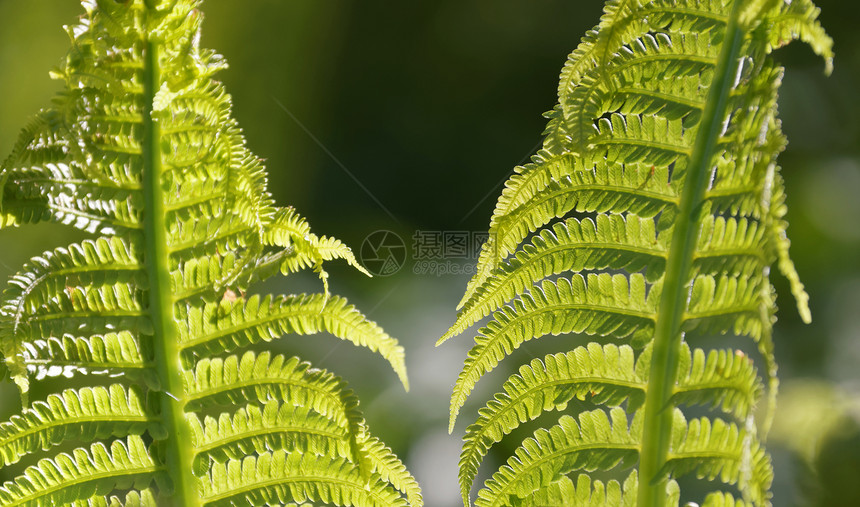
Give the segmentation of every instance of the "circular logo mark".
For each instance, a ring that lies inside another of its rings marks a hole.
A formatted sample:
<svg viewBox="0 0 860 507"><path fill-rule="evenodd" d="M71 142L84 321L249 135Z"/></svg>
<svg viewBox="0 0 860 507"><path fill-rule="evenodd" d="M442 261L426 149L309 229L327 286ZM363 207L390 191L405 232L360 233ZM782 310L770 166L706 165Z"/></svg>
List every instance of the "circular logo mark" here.
<svg viewBox="0 0 860 507"><path fill-rule="evenodd" d="M403 240L396 233L386 230L379 230L373 232L366 237L361 245L360 254L361 261L369 272L376 276L387 276L392 275L401 269L406 260L406 246Z"/></svg>

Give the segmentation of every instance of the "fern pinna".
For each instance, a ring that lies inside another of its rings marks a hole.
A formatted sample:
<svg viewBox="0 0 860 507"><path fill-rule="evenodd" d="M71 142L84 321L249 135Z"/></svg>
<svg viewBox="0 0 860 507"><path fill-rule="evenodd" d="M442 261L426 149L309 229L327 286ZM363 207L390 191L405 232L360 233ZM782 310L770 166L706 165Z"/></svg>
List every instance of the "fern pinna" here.
<svg viewBox="0 0 860 507"><path fill-rule="evenodd" d="M292 208L276 208L267 192L264 167L248 150L230 111L230 97L212 75L226 66L221 57L198 46L202 16L196 0L83 0L85 14L68 30L73 45L60 69L52 74L66 85L50 109L40 112L2 165L1 226L47 221L69 224L94 234L95 238L41 254L14 276L3 295L0 329L4 362L23 395L23 412L0 426L0 465L18 477L0 486L1 505L248 505L302 503L367 506L422 505L419 487L393 453L369 433L354 396L339 378L300 360L248 347L286 335L327 332L383 355L407 387L403 348L339 296L329 296L322 262L341 258L360 269L349 249L337 240L314 235ZM307 295L244 295L250 284L279 273L286 275L309 267L321 276L324 293ZM44 383L47 398L29 403L26 395L32 382ZM57 375L81 379L58 388Z"/></svg>
<svg viewBox="0 0 860 507"><path fill-rule="evenodd" d="M572 350L536 359L518 369L466 430L458 471L464 505L487 450L511 432L548 411L565 411L572 400L585 400L604 407L560 417L554 425L536 430L479 490L476 505L624 505L653 506L678 505L682 495L674 479L686 474L726 484L703 497L705 505L769 505L772 466L761 442L770 417L753 418L753 410L766 389L753 361L740 350L703 350L702 337L727 333L750 337L757 343L771 410L777 385L771 333L776 304L768 273L774 260L790 282L803 320L810 320L804 292L788 256L783 185L775 159L785 143L776 114L777 91L783 72L768 53L800 37L831 64L831 41L817 22L818 9L808 0L609 0L599 25L585 35L562 69L558 104L550 113L543 149L509 179L490 222L490 236L460 306L457 320L439 342L463 332L492 313L490 321L480 329L452 393L450 427L479 379L525 342L549 335L570 335Z"/></svg>

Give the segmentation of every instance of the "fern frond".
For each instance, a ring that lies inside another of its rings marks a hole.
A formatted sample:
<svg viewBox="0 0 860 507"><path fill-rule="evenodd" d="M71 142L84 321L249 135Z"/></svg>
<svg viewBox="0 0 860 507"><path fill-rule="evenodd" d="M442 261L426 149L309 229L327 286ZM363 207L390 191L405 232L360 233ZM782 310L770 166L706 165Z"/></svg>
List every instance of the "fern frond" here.
<svg viewBox="0 0 860 507"><path fill-rule="evenodd" d="M140 256L138 248L117 237L111 238L100 238L94 241L88 240L49 252L33 259L21 271L12 278L10 286L4 293L5 304L3 315L11 320L20 316L23 306L36 307L47 303L49 298L68 287L78 287L90 285L108 285L120 282L132 283L141 279L143 267L136 258Z"/></svg>
<svg viewBox="0 0 860 507"><path fill-rule="evenodd" d="M773 471L770 459L753 434L721 419L698 418L687 423L680 411L676 409L671 449L662 473L671 473L674 478L695 471L697 478L718 479L727 484L736 484L746 497L755 505L764 505L770 496L769 489L773 479Z"/></svg>
<svg viewBox="0 0 860 507"><path fill-rule="evenodd" d="M769 264L769 255L760 247L764 242L764 228L757 222L744 218L729 218L708 216L703 221L696 253L694 257L694 267L704 272L725 272L735 276L755 276L755 271L759 271Z"/></svg>
<svg viewBox="0 0 860 507"><path fill-rule="evenodd" d="M778 261L777 265L780 271L790 284L792 294L795 299L798 312L803 322L810 323L812 319L808 304L809 297L806 292L788 252L790 244L786 234L788 224L783 218L786 212L784 188L784 184L780 175L774 174L772 183L773 191L771 208L775 225L772 231L772 240L775 245Z"/></svg>
<svg viewBox="0 0 860 507"><path fill-rule="evenodd" d="M466 293L459 307L472 298L474 293L492 273L498 263L512 253L523 239L555 218L560 218L571 212L603 213L622 206L643 218L652 217L670 208L677 200L677 195L668 182L668 169L648 164L609 164L588 165L579 157L568 154L552 159L545 164L526 166L527 170L512 177L499 201L491 221L488 241L483 246L475 275L467 287Z"/></svg>
<svg viewBox="0 0 860 507"><path fill-rule="evenodd" d="M684 319L684 326L686 331L694 331L698 334L723 334L728 332L752 337L757 340L761 335L763 325L760 312L761 294L760 280L737 277L721 277L717 279L709 275L703 275L695 278L692 287L688 312Z"/></svg>
<svg viewBox="0 0 860 507"><path fill-rule="evenodd" d="M111 333L86 337L75 337L67 334L59 338L52 337L45 340L39 340L25 345L20 355L15 358L34 379L40 380L46 377L64 376L69 377L77 373L98 375L117 376L124 375L133 380L143 379L148 386L153 386L151 371L153 363L144 359L137 339L129 332L124 331L117 333Z"/></svg>
<svg viewBox="0 0 860 507"><path fill-rule="evenodd" d="M94 444L89 451L77 448L72 455L61 454L52 459L43 459L37 465L29 467L24 474L13 481L4 483L0 490L0 501L6 506L26 505L35 502L51 504L66 504L80 498L87 498L117 489L138 488L144 487L155 480L155 475L163 470L154 462L140 437L131 435L126 439L126 443L116 439L108 448L100 443Z"/></svg>
<svg viewBox="0 0 860 507"><path fill-rule="evenodd" d="M602 117L598 122L597 133L592 139L592 145L609 161L622 161L650 163L653 165L668 166L677 160L691 155L690 142L684 136L687 132L679 120L669 120L653 115L630 115L626 117L614 112L608 119Z"/></svg>
<svg viewBox="0 0 860 507"><path fill-rule="evenodd" d="M741 499L735 499L729 492L713 492L707 495L703 503L703 507L752 507L754 504L746 502Z"/></svg>
<svg viewBox="0 0 860 507"><path fill-rule="evenodd" d="M319 237L312 233L305 219L297 214L292 207L277 209L263 234L263 241L265 245L284 248L284 250L264 258L257 264L263 271L251 275L256 277L267 276L265 272L276 267L283 274L289 274L311 267L318 273L324 287L324 294L328 297L328 274L322 267L322 262L337 259L342 259L366 275L371 276L356 260L352 251L336 238Z"/></svg>
<svg viewBox="0 0 860 507"><path fill-rule="evenodd" d="M310 232L310 228L305 219L297 214L292 207L277 209L271 223L264 234L264 244L286 248L290 250L281 265L281 269L284 274L297 271L324 261L343 259L350 265L370 276L368 272L357 262L352 251L341 242L333 238L318 237Z"/></svg>
<svg viewBox="0 0 860 507"><path fill-rule="evenodd" d="M375 498L379 504L406 503L392 488L402 488L409 502L421 504L419 487L392 453L369 435L356 398L343 381L294 358L248 353L239 358L228 353L288 334L328 333L383 355L408 388L403 347L341 297L330 296L324 262L341 258L365 273L348 247L337 239L316 235L292 208L277 207L269 193L263 161L250 152L238 124L231 117L231 98L213 75L227 66L221 56L200 47L200 0L102 2L82 0L85 13L68 31L72 47L53 76L65 89L25 130L0 168L0 227L43 221L68 224L101 236L34 257L11 281L0 302L0 353L23 397L24 413L0 427L0 465L7 466L27 454L46 457L0 495L0 503L87 505L200 505L205 479L240 466L242 457L268 479L235 498L296 497L336 501ZM244 296L252 284L281 272L285 274L311 267L323 281L322 295ZM27 408L29 384L58 376L79 376L79 389L58 392L50 382L46 400ZM53 456L72 439L91 442L90 451L79 449L71 456ZM309 490L295 474L315 473ZM286 459L286 452L327 455ZM111 387L98 387L106 380L92 379L95 374L107 375ZM141 442L154 442L150 453ZM345 490L338 481L352 481Z"/></svg>
<svg viewBox="0 0 860 507"><path fill-rule="evenodd" d="M270 400L261 405L248 404L232 413L222 413L218 419L208 416L202 422L193 415L186 416L192 428L193 442L196 454L194 468L204 474L208 468L210 459L221 464L229 459L240 459L251 454L274 450L305 452L328 456L352 457L352 450L349 439L349 428L340 426L334 421L315 412L308 408Z"/></svg>
<svg viewBox="0 0 860 507"><path fill-rule="evenodd" d="M634 161L641 155L648 154L653 157L652 164L659 165L669 164L686 151L680 125L674 121L690 114L687 124L698 117L704 108L705 98L703 91L689 81L678 88L661 84L654 86L641 86L644 79L653 79L657 84L680 78L676 83L682 83L687 76L695 76L715 66L719 49L710 45L710 34L674 32L670 30L649 34L646 26L638 35L630 41L625 50L613 55L605 67L584 77L563 102L570 112L566 118L573 141L572 146L578 146L577 141L590 150L601 145L600 126L595 133L593 118L599 118L602 112L620 107L620 112L638 114L642 121L657 123L641 125L642 129L631 130L631 125L624 125L622 116L615 116L611 123L613 130L620 128L624 131L618 142L612 140L612 135L602 141L621 148L615 155L610 154L609 159L621 158L626 160L625 153L632 155ZM651 135L656 131L670 134L661 138ZM650 149L633 148L637 144ZM659 112L660 116L644 113Z"/></svg>
<svg viewBox="0 0 860 507"><path fill-rule="evenodd" d="M557 104L549 113L543 148L508 180L490 220L490 232L458 310L457 320L436 344L460 334L494 311L493 318L479 333L451 394L451 425L479 379L524 342L553 333L602 337L579 351L600 351L607 338L621 340L632 356L623 367L581 378L562 368L552 372L538 361L521 368L479 413L478 422L468 428L460 464L461 495L468 506L471 484L488 448L523 423L594 390L594 403L619 404L626 399L625 412L638 420L633 452L639 458L636 492L623 498L641 507L656 507L679 502L674 477L695 470L699 477L737 485L745 498L737 504L769 505L770 461L755 437L769 428L778 385L772 335L776 307L770 275L774 261L789 281L803 321L809 321L808 297L788 256L783 182L775 159L787 144L777 117L777 93L784 71L767 55L794 38L806 41L831 65L832 43L817 21L818 10L811 1L737 0L608 0L599 25L586 33L561 70ZM479 496L480 505L539 502L588 505L590 497L562 479L552 466L537 472L522 463L551 448L548 440L540 451L522 446ZM738 350L703 350L689 346L702 336L728 334L749 337L759 346L764 383L751 360ZM752 414L766 383L768 412L756 428ZM707 415L687 424L682 415L689 405L703 405ZM705 500L716 505L736 504L732 496L718 493ZM745 424L743 430L716 417L718 410ZM504 491L498 481L519 485ZM619 379L635 383L617 387ZM596 467L603 472L615 464Z"/></svg>
<svg viewBox="0 0 860 507"><path fill-rule="evenodd" d="M723 350L711 350L707 352L697 348L693 352L691 362L689 350L683 355L679 365L679 374L684 376L679 379L675 389L674 398L675 402L689 405L706 404L720 409L735 416L738 420L743 421L749 416L763 390L752 360L739 351Z"/></svg>
<svg viewBox="0 0 860 507"><path fill-rule="evenodd" d="M567 476L563 476L562 478L539 490L519 502L519 497L512 499L512 505L538 505L550 507L563 507L570 499L575 497L577 491L574 487L572 482Z"/></svg>
<svg viewBox="0 0 860 507"><path fill-rule="evenodd" d="M640 275L632 275L629 280L621 275L611 276L607 274L596 275L588 274L588 281L580 275L575 275L569 280L563 277L556 282L547 281L494 314L494 320L481 330L457 380L451 402L451 414L454 418L479 379L525 341L550 334L580 333L621 338L649 334L653 321L652 308L657 290L653 290L646 298L644 278Z"/></svg>
<svg viewBox="0 0 860 507"><path fill-rule="evenodd" d="M640 165L634 164L597 166L591 167L576 158L571 170L561 178L549 181L546 187L539 189L529 201L515 208L499 220L498 230L490 236L497 244L497 259L504 259L529 234L554 218L561 217L572 211L602 213L619 206L627 206L630 212L645 217L651 217L662 211L675 201L676 197L671 187L666 184L668 173L662 169L658 171L653 165Z"/></svg>
<svg viewBox="0 0 860 507"><path fill-rule="evenodd" d="M598 410L579 414L579 426L571 416L563 416L557 425L548 430L538 429L532 438L527 439L503 467L499 469L487 483L485 489L480 490L475 506L486 507L511 504L511 498L527 496L557 480L563 475L576 470L612 469L617 466L627 467L635 461L637 455L635 439L638 435L637 424L634 420L632 429L628 429L627 416L622 409L616 408L610 412L611 422L604 411Z"/></svg>
<svg viewBox="0 0 860 507"><path fill-rule="evenodd" d="M68 504L77 507L157 507L156 496L151 488L147 488L139 491L135 490L131 490L123 497L113 495L107 496L99 495L83 500L77 500Z"/></svg>
<svg viewBox="0 0 860 507"><path fill-rule="evenodd" d="M390 483L393 487L404 494L410 506L423 507L423 497L418 484L414 477L408 472L403 464L395 454L380 441L376 437L368 436L361 444L361 454L368 460L372 467L371 471L379 475L383 481Z"/></svg>
<svg viewBox="0 0 860 507"><path fill-rule="evenodd" d="M580 347L565 354L547 355L543 361L535 359L528 365L520 367L519 373L510 377L503 386L504 392L499 394L479 411L479 419L467 428L459 465L459 481L464 504L468 504L469 493L481 461L490 447L523 423L536 418L546 411L555 410L563 411L572 399L585 399L615 407L627 399L631 408L642 403L647 378L643 379L634 373L634 359L632 347L607 344L602 347L592 342L587 347ZM449 432L453 429L455 411L449 423Z"/></svg>
<svg viewBox="0 0 860 507"><path fill-rule="evenodd" d="M564 147L569 150L582 153L586 149L588 137L593 133L589 124L573 120L578 111L591 105L599 105L606 96L595 83L605 80L624 98L615 102L630 107L639 104L642 97L659 110L667 113L673 108L665 106L677 97L679 107L690 108L687 98L692 94L657 93L650 87L636 87L637 79L624 79L638 71L635 65L611 65L614 59L623 60L635 51L646 49L640 40L655 41L644 36L650 32L665 37L659 30L669 28L672 33L691 32L701 34L720 28L726 21L725 15L715 11L710 2L689 2L679 8L673 1L636 2L607 2L605 13L597 27L587 32L579 45L569 57L562 70L558 89L559 105L559 116L551 121L552 128L548 129L545 147ZM654 88L665 86L666 80L654 82ZM649 77L653 75L653 69L645 67ZM695 120L695 112L691 111L688 119ZM623 69L624 73L614 76L618 68ZM625 48L627 52L616 51L620 47ZM668 45L662 44L664 52ZM638 112L649 112L647 108ZM675 61L676 68L681 66Z"/></svg>
<svg viewBox="0 0 860 507"><path fill-rule="evenodd" d="M138 208L139 196L134 194L140 185L134 181L99 182L93 180L75 164L70 164L67 159L57 156L57 152L66 151L66 145L55 140L60 132L39 132L29 142L37 146L47 138L55 144L49 152L43 147L36 148L38 152L16 162L30 162L34 165L21 170L15 175L4 174L5 184L2 199L0 225L7 226L51 220L94 233L132 232L141 228ZM56 128L48 125L46 118L45 128Z"/></svg>
<svg viewBox="0 0 860 507"><path fill-rule="evenodd" d="M265 403L270 400L283 401L297 407L306 407L333 421L339 426L348 426L356 439L364 420L357 408L358 400L341 379L325 371L311 368L310 363L304 362L295 357L287 359L284 355L272 355L267 351L258 355L247 351L241 358L232 355L223 360L219 358L203 359L198 362L193 371L186 372L185 381L189 393L188 410L198 411L210 406L231 406L250 399Z"/></svg>
<svg viewBox="0 0 860 507"><path fill-rule="evenodd" d="M211 475L201 479L202 498L208 505L232 505L236 503L267 504L291 502L301 503L307 501L346 506L371 506L390 507L407 506L406 502L375 474L367 481L363 479L354 466L342 459L334 459L307 453L287 453L283 451L275 451L245 458L241 461L231 460L224 465L216 464L211 467Z"/></svg>
<svg viewBox="0 0 860 507"><path fill-rule="evenodd" d="M179 318L187 323L180 331L180 342L186 354L201 354L229 351L262 341L269 341L286 333L311 334L326 331L338 337L379 352L391 365L408 389L403 348L379 327L338 296L327 298L322 294L284 297L261 296L253 295L246 300L224 301L179 310Z"/></svg>
<svg viewBox="0 0 860 507"><path fill-rule="evenodd" d="M796 0L789 3L781 3L774 13L769 14L768 21L771 25L769 32L770 39L769 44L769 50L776 49L793 40L799 39L809 45L815 53L825 60L825 73L829 75L832 71L834 55L832 51L833 41L826 33L817 20L821 10L810 0Z"/></svg>
<svg viewBox="0 0 860 507"><path fill-rule="evenodd" d="M21 355L14 353L15 348L31 347L45 337L79 336L82 332L90 334L105 334L118 329L149 329L135 286L143 277L142 267L137 258L140 254L135 247L117 237L109 239L103 238L56 250L35 258L10 280L10 284L4 293L4 303L0 311L1 332L6 360L21 360Z"/></svg>
<svg viewBox="0 0 860 507"><path fill-rule="evenodd" d="M627 477L622 484L614 480L604 483L598 480L592 481L588 475L582 474L578 475L576 487L567 476L521 501L515 498L512 505L562 507L569 505L588 507L635 507L638 484L638 473L634 470ZM670 481L667 486L667 507L679 507L680 490L676 482Z"/></svg>
<svg viewBox="0 0 860 507"><path fill-rule="evenodd" d="M488 314L527 289L537 281L567 271L579 271L602 269L627 269L631 271L644 270L649 280L660 276L664 260L665 248L658 240L653 220L630 215L626 219L618 215L599 214L594 221L590 219L579 220L573 218L555 225L550 229L543 229L513 257L497 268L493 277L477 288L469 300L462 305L457 320L440 340L444 340L463 331Z"/></svg>
<svg viewBox="0 0 860 507"><path fill-rule="evenodd" d="M47 450L68 440L90 441L104 439L111 436L142 435L152 423L144 407L139 389L132 387L127 390L118 384L113 384L108 388L99 387L76 390L68 389L57 395L49 395L45 402L37 401L23 414L14 416L7 422L0 424L0 465L5 466L18 462L22 457L40 450Z"/></svg>

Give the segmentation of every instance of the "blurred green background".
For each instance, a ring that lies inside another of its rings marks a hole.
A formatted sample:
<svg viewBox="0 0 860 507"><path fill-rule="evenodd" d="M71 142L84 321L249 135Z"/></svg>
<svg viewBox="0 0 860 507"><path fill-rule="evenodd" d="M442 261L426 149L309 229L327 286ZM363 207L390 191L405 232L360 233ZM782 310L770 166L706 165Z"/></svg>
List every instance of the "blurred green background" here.
<svg viewBox="0 0 860 507"><path fill-rule="evenodd" d="M282 340L283 348L343 376L358 393L371 428L401 456L421 483L429 507L458 505L456 470L463 428L508 372L503 367L478 385L453 436L446 432L449 395L472 340L464 335L434 349L434 343L452 321L469 275L442 274L440 268L467 270L473 260L449 258L434 266L416 258L411 239L415 233L486 231L495 200L512 168L534 152L546 121L540 115L555 104L559 69L586 29L597 23L603 3L596 0L448 0L397 2L342 0L206 0L203 44L225 55L231 68L219 75L234 98L234 113L253 151L267 162L271 190L279 204L293 204L318 233L338 237L357 251L371 232L388 229L403 239L406 254L402 268L393 275L369 279L339 264L330 265L332 291L346 296L405 345L412 389L407 395L382 359L326 336ZM780 159L787 186L792 256L811 296L814 324L802 326L783 279L776 277L782 307L775 332L783 395L770 445L775 463L774 505L860 505L860 233L860 162L857 90L860 86L860 35L855 2L820 0L822 23L835 40L836 64L832 77L823 76L823 63L803 44L795 43L775 55L787 68L780 98L781 117L790 145ZM62 59L69 42L60 25L73 23L81 8L75 0L0 0L0 157L7 155L19 131L39 108L47 106L57 86L46 73ZM56 227L40 226L0 232L0 276L9 277L31 256L80 238L79 233ZM313 274L280 281L266 289L292 292L321 290ZM3 417L20 409L16 393L7 381L0 395ZM512 442L488 459L496 464L510 452ZM561 339L548 340L550 350L561 350Z"/></svg>

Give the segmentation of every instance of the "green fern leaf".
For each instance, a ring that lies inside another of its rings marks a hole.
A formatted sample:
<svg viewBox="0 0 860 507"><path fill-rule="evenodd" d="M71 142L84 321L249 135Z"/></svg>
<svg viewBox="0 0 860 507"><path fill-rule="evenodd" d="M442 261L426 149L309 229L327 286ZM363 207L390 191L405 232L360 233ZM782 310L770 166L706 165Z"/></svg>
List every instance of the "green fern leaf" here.
<svg viewBox="0 0 860 507"><path fill-rule="evenodd" d="M486 281L461 308L457 321L442 339L460 333L528 288L537 280L568 271L579 271L599 269L629 269L633 271L645 270L649 278L653 279L661 274L665 246L658 242L653 220L630 216L625 220L618 215L607 215L599 214L595 221L571 219L556 224L550 229L546 229L536 236L515 255L498 268L493 277Z"/></svg>
<svg viewBox="0 0 860 507"><path fill-rule="evenodd" d="M115 495L107 496L95 496L86 500L79 500L69 504L78 507L93 507L97 506L112 507L153 507L157 506L154 494L151 489L144 489L140 491L131 491L121 498Z"/></svg>
<svg viewBox="0 0 860 507"><path fill-rule="evenodd" d="M538 491L526 498L521 503L514 499L511 505L538 505L550 507L563 507L570 499L574 497L577 491L568 477L564 476L559 480Z"/></svg>
<svg viewBox="0 0 860 507"><path fill-rule="evenodd" d="M523 497L557 480L560 476L575 470L611 469L617 466L628 467L636 458L637 421L633 422L633 429L629 430L626 414L620 409L614 409L610 412L611 424L604 411L585 412L579 415L579 426L571 416L563 416L557 425L548 430L540 429L530 438L524 441L513 457L486 483L486 488L480 491L475 505L482 507L511 504L511 497Z"/></svg>
<svg viewBox="0 0 860 507"><path fill-rule="evenodd" d="M753 505L752 503L748 503L740 499L736 499L729 493L715 492L709 494L705 499L702 507L748 507Z"/></svg>
<svg viewBox="0 0 860 507"><path fill-rule="evenodd" d="M348 247L336 239L314 234L306 221L291 208L276 207L266 187L266 169L250 151L231 113L231 98L213 76L227 65L220 56L200 46L200 0L81 0L85 13L68 31L72 46L53 77L63 83L63 93L27 127L0 168L0 227L47 221L72 225L95 237L37 256L12 277L0 300L0 353L23 397L23 413L0 425L0 466L17 480L0 487L0 504L81 505L201 505L207 502L329 502L341 505L422 505L419 486L392 452L369 434L355 397L342 380L299 359L245 350L290 334L328 333L380 354L408 388L403 347L341 297L330 295L325 262L341 259L366 274ZM322 294L245 296L252 284L280 273L285 275L310 268L322 278ZM78 389L56 390L58 376L75 377ZM38 383L46 399L28 402L29 384Z"/></svg>
<svg viewBox="0 0 860 507"><path fill-rule="evenodd" d="M68 440L89 441L107 438L111 436L141 435L153 424L142 403L140 390L130 386L127 392L121 385L113 384L107 389L102 387L67 390L57 395L50 395L45 402L35 402L31 408L23 414L14 416L11 420L0 425L0 461L4 467L15 463L25 456L41 450L47 450Z"/></svg>
<svg viewBox="0 0 860 507"><path fill-rule="evenodd" d="M202 497L209 505L232 505L236 503L247 502L253 505L292 502L301 503L307 501L344 506L367 506L394 507L407 505L403 499L375 474L369 481L363 479L354 466L342 459L328 458L310 453L305 454L277 451L247 457L240 461L231 460L224 465L213 465L210 477L203 478L201 482Z"/></svg>
<svg viewBox="0 0 860 507"><path fill-rule="evenodd" d="M489 238L482 248L475 276L469 283L460 308L487 279L499 263L515 250L518 244L530 234L555 218L562 217L571 211L599 213L623 206L644 219L666 211L671 203L677 202L677 196L671 186L667 185L668 173L665 168L657 169L653 165L631 164L610 164L588 167L577 157L566 155L547 162L547 167L525 166L531 172L515 174L509 186L498 203L491 222ZM521 200L520 204L511 206Z"/></svg>
<svg viewBox="0 0 860 507"><path fill-rule="evenodd" d="M469 506L471 485L490 446L548 410L565 410L574 397L602 406L582 414L624 414L634 420L626 464L638 459L636 485L622 490L587 477L574 487L566 474L613 468L621 458L606 447L605 434L583 434L581 446L594 448L594 465L575 466L561 436L527 439L478 494L478 505L526 504L601 505L626 503L643 507L678 505L679 492L673 478L693 471L699 479L737 486L742 501L720 491L706 497L706 504L769 506L770 461L756 437L769 429L778 385L772 330L776 310L770 272L773 262L790 282L802 320L809 322L808 298L789 257L784 189L776 159L786 142L776 115L776 99L783 72L768 54L793 39L805 40L831 67L832 43L817 21L818 9L808 0L798 2L718 0L608 0L599 25L587 33L561 70L557 104L549 113L543 148L508 180L491 218L489 234L453 325L436 344L462 333L492 313L492 319L479 332L453 390L450 409L450 429L478 380L524 343L548 335L564 335L572 341L567 351L521 366L468 427L460 463L461 495ZM696 340L715 335L744 336L758 345L764 381L744 351L695 349ZM608 340L620 340L626 359L576 363L570 356L599 358ZM683 415L691 405L702 405L707 415L688 423ZM754 410L765 393L768 411L754 424ZM717 418L716 411L730 415L736 423Z"/></svg>
<svg viewBox="0 0 860 507"><path fill-rule="evenodd" d="M246 400L255 400L263 402L269 400L283 400L300 407L308 407L342 425L348 424L357 429L362 419L357 407L358 401L342 380L324 370L312 369L310 364L294 357L288 359L281 355L272 356L267 351L257 355L247 351L241 358L232 355L223 360L218 358L203 359L197 363L193 372L185 371L185 382L189 387L189 410L198 411L213 405L233 405Z"/></svg>
<svg viewBox="0 0 860 507"><path fill-rule="evenodd" d="M722 482L729 484L741 483L739 487L753 504L759 505L765 502L769 496L769 489L773 479L773 471L770 459L753 434L746 430L741 430L736 426L718 419L699 418L687 423L680 411L676 410L671 449L663 471L677 477L694 470L698 478L704 477L710 480L719 477Z"/></svg>
<svg viewBox="0 0 860 507"><path fill-rule="evenodd" d="M272 449L280 449L292 452L305 452L349 458L352 450L348 438L348 428L339 426L333 421L305 407L299 407L270 400L263 405L249 404L231 413L221 413L218 419L208 416L201 422L197 417L188 416L189 422L192 426L193 444L198 453L195 458L195 469L205 473L211 459L219 463Z"/></svg>
<svg viewBox="0 0 860 507"><path fill-rule="evenodd" d="M423 498L417 481L410 475L401 461L381 441L369 435L361 444L361 453L371 464L373 473L378 473L382 480L388 482L399 491L405 494L409 505L419 507L423 506Z"/></svg>
<svg viewBox="0 0 860 507"><path fill-rule="evenodd" d="M596 275L589 274L587 282L582 276L576 275L570 280L562 278L557 282L546 281L541 285L495 314L494 320L482 329L455 385L451 403L451 416L450 431L457 414L471 391L482 376L493 369L504 357L527 340L550 334L555 335L574 332L607 336L625 337L636 334L645 335L653 324L649 319L651 303L645 299L644 279L640 276L631 278L631 287L624 276ZM652 296L659 292L653 291Z"/></svg>
<svg viewBox="0 0 860 507"><path fill-rule="evenodd" d="M29 467L22 476L0 487L0 499L4 505L12 506L36 503L49 504L65 504L103 494L114 489L141 488L154 480L157 473L163 472L162 467L155 464L139 436L128 436L126 445L118 439L112 442L109 449L102 443L93 444L89 451L77 448L72 455L60 454L52 459L42 459L37 465Z"/></svg>
<svg viewBox="0 0 860 507"><path fill-rule="evenodd" d="M679 361L679 377L675 391L674 398L677 403L686 405L705 404L720 408L725 412L733 415L740 421L746 420L760 397L763 389L752 361L740 351L720 350L712 350L706 353L701 349L694 349L691 362L689 350L685 350Z"/></svg>
<svg viewBox="0 0 860 507"><path fill-rule="evenodd" d="M543 361L536 359L526 366L522 366L517 374L509 378L503 386L504 393L499 393L481 410L479 419L467 429L460 459L460 472L459 477L464 503L468 503L469 492L481 461L489 448L522 423L536 418L546 411L555 410L563 411L571 400L575 398L582 400L588 398L597 403L616 406L628 399L631 406L639 405L644 398L645 381L634 373L633 350L627 346L606 345L602 347L592 342L587 348L581 347L567 353L546 356Z"/></svg>
<svg viewBox="0 0 860 507"><path fill-rule="evenodd" d="M251 296L245 300L225 301L188 308L187 314L180 309L179 314L181 319L187 322L187 328L180 329L179 338L189 356L212 354L222 351L231 351L235 348L273 339L287 333L312 334L324 331L376 351L389 361L405 386L408 387L404 361L404 352L397 342L340 297L334 296L327 299L324 295L316 294L274 298L270 296Z"/></svg>
<svg viewBox="0 0 860 507"><path fill-rule="evenodd" d="M588 475L582 474L578 476L576 485L566 476L521 502L515 499L512 505L534 505L560 507L570 504L587 507L632 507L636 505L636 499L638 484L637 472L633 470L622 484L614 480L604 483L598 480L592 481ZM679 505L680 490L676 482L670 481L667 486L667 506L676 507Z"/></svg>

